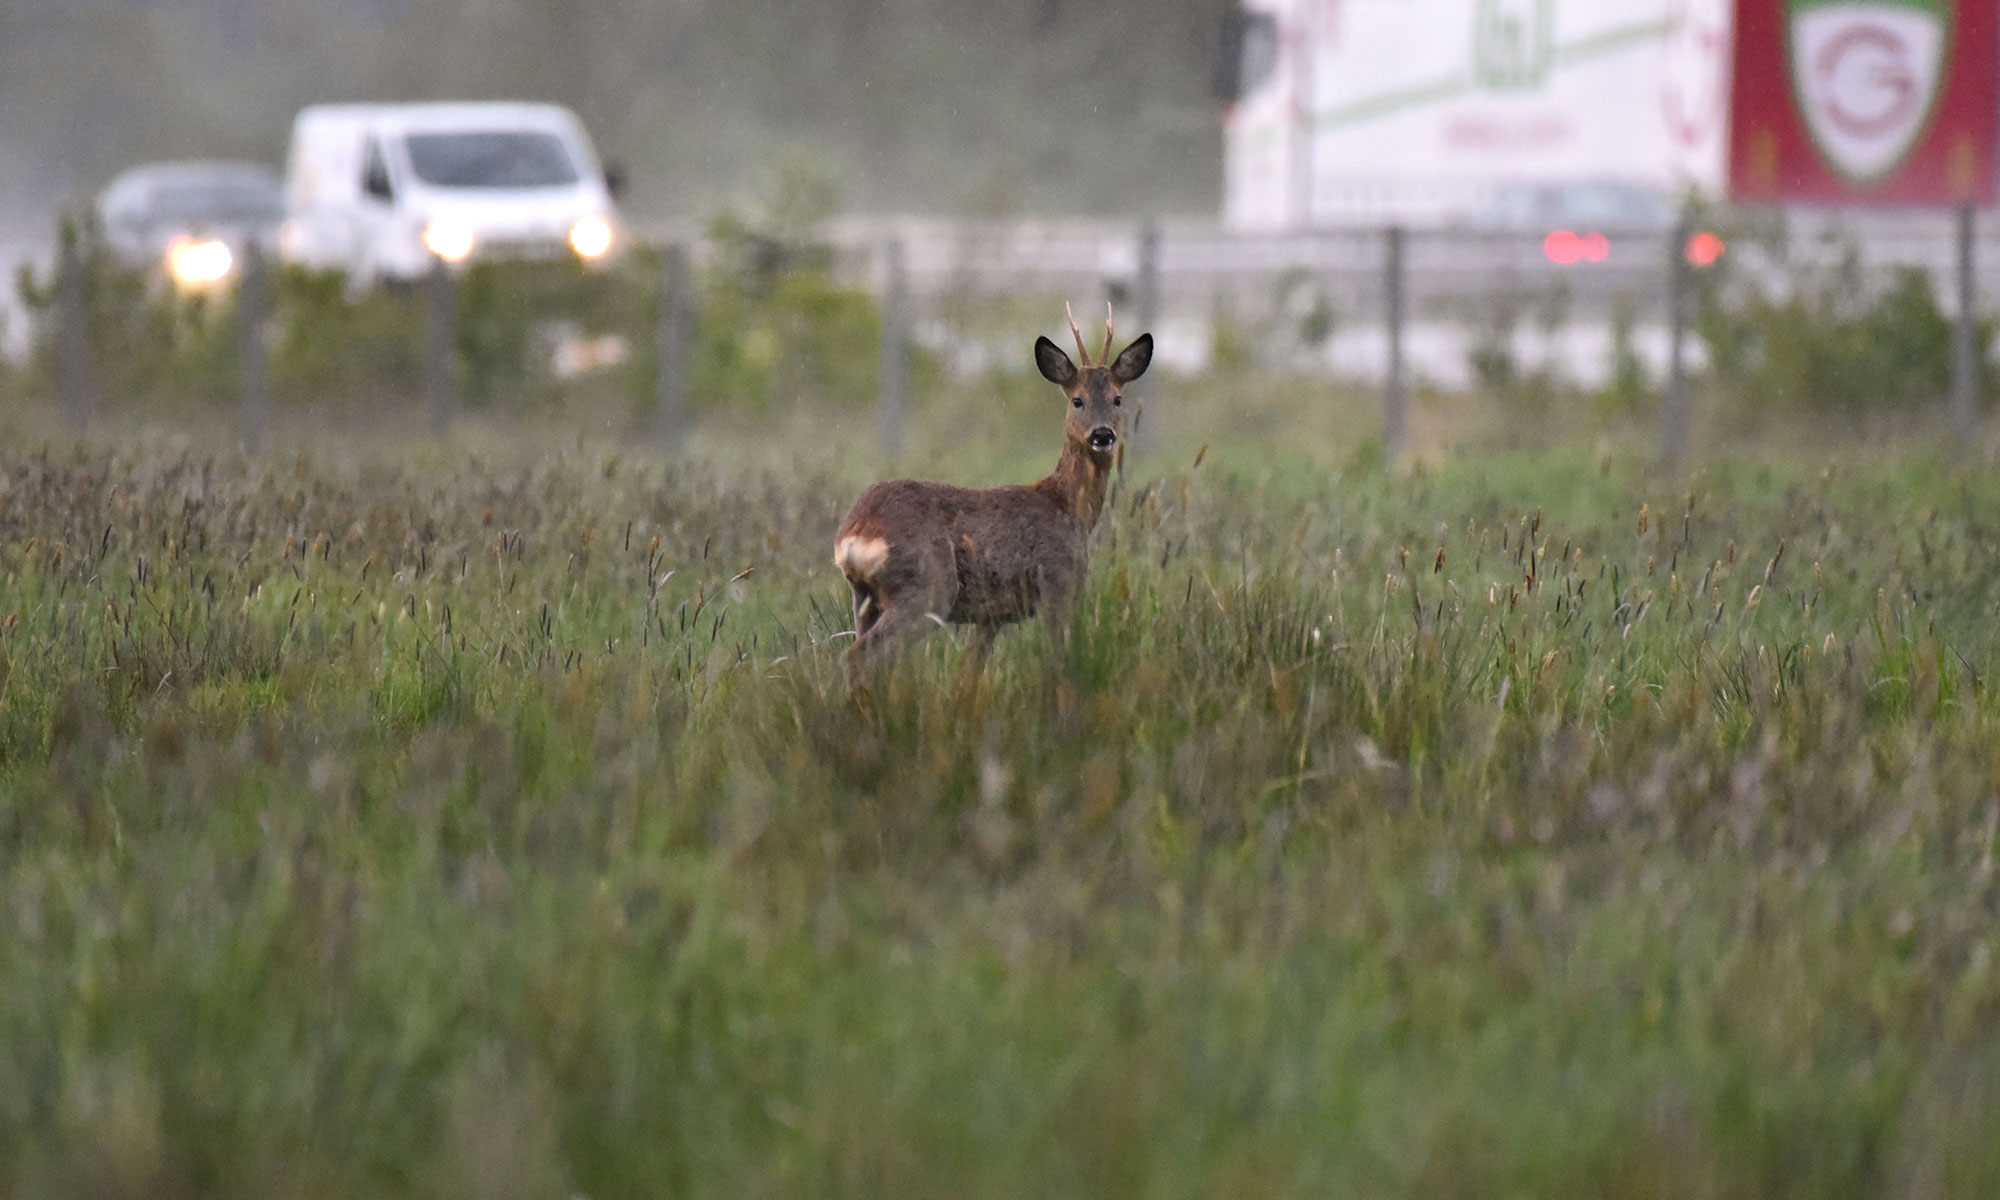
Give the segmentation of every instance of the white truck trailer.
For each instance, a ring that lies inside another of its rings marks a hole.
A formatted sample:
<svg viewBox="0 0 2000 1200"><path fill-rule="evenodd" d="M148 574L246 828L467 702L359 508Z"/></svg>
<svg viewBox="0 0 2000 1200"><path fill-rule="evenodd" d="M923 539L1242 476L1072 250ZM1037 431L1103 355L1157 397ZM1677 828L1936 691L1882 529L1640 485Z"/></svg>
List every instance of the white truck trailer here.
<svg viewBox="0 0 2000 1200"><path fill-rule="evenodd" d="M1385 221L1446 224L1505 220L1510 190L1563 184L1618 194L1649 193L1668 203L1690 190L1718 194L1723 180L1730 9L1729 0L1247 0L1225 27L1220 83L1226 99L1224 221L1234 229L1275 231Z"/></svg>

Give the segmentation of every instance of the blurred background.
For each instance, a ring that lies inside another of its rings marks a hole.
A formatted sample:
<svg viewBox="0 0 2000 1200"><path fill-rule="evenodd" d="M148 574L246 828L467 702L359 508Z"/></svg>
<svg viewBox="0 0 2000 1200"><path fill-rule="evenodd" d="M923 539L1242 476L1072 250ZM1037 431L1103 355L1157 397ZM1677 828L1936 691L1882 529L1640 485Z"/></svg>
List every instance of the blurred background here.
<svg viewBox="0 0 2000 1200"><path fill-rule="evenodd" d="M0 227L20 238L41 234L57 202L89 196L128 164L158 158L248 158L280 164L296 110L321 101L518 98L555 100L577 111L605 154L630 168L629 211L642 220L709 211L757 187L776 160L801 153L841 181L843 203L863 211L1006 214L1020 212L1125 213L1138 203L1174 214L1211 212L1219 201L1219 119L1208 91L1210 43L1222 5L1210 0L1145 4L1122 0L839 0L813 5L764 0L615 0L584 6L536 0L12 0L0 13Z"/></svg>
<svg viewBox="0 0 2000 1200"><path fill-rule="evenodd" d="M1093 327L1111 301L1127 334L1152 327L1162 345L1150 422L1157 437L1233 435L1388 449L1567 436L1585 428L1650 437L1676 388L1703 414L1696 438L1759 437L1771 421L1834 413L1864 425L1928 423L1950 389L1958 249L1951 212L1730 209L1720 201L1730 7L1721 0L1423 0L1168 0L831 0L824 4L515 0L18 0L0 9L0 263L15 268L0 300L0 402L22 417L236 422L252 440L300 421L554 417L683 441L709 426L818 416L921 448L927 416L947 429L1031 384L1027 341L1059 330L1065 300ZM530 235L435 185L402 140L424 101L539 101L582 191ZM1280 399L1253 433L1217 405L1263 394ZM1977 293L1991 295L2000 255L1979 243ZM1990 327L1979 326L1977 393L1991 390ZM327 217L324 177L337 175L351 213ZM604 223L598 254L575 241L584 219ZM327 150L307 149L310 111L322 112Z"/></svg>

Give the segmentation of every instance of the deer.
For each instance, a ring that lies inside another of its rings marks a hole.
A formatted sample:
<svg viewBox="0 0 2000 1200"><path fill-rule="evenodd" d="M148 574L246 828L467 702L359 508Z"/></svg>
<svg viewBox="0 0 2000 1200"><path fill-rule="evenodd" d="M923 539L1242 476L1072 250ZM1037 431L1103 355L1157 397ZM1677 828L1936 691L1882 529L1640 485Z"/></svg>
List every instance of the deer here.
<svg viewBox="0 0 2000 1200"><path fill-rule="evenodd" d="M842 519L835 534L833 560L851 588L856 636L848 651L850 693L858 688L884 654L947 625L970 625L975 633L967 668L976 670L1004 626L1047 612L1058 631L1085 573L1090 535L1098 522L1120 450L1127 412L1122 391L1146 372L1154 350L1151 333L1143 333L1112 358L1113 314L1108 303L1104 341L1094 362L1069 306L1066 312L1081 366L1044 335L1034 345L1035 364L1044 378L1061 390L1066 403L1063 445L1053 472L1035 483L978 488L914 479L881 481L865 490Z"/></svg>

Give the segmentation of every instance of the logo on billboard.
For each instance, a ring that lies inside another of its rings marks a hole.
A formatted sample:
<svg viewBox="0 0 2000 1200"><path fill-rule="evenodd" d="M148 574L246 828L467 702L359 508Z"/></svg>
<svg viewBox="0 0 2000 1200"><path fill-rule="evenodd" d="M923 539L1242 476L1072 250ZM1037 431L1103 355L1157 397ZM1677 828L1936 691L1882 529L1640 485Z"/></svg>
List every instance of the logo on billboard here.
<svg viewBox="0 0 2000 1200"><path fill-rule="evenodd" d="M1849 183L1868 183L1888 175L1914 146L1930 119L1943 79L1952 20L1951 0L1788 0L1789 56L1793 87L1807 128L1822 157Z"/></svg>
<svg viewBox="0 0 2000 1200"><path fill-rule="evenodd" d="M1473 37L1473 74L1480 86L1499 91L1536 90L1544 84L1553 65L1555 53L1553 0L1479 0L1475 11Z"/></svg>

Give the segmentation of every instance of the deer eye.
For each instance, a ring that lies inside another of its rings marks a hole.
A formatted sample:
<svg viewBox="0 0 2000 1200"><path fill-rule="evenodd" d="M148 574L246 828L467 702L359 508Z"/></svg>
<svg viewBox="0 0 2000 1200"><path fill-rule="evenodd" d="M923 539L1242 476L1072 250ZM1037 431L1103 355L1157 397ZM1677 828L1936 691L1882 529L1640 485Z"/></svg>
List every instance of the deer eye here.
<svg viewBox="0 0 2000 1200"><path fill-rule="evenodd" d="M1078 409L1082 408L1084 402L1081 397L1072 398L1072 407Z"/></svg>
<svg viewBox="0 0 2000 1200"><path fill-rule="evenodd" d="M1113 396L1112 401L1113 405L1116 407L1122 406L1122 396Z"/></svg>

